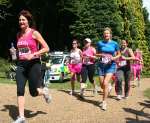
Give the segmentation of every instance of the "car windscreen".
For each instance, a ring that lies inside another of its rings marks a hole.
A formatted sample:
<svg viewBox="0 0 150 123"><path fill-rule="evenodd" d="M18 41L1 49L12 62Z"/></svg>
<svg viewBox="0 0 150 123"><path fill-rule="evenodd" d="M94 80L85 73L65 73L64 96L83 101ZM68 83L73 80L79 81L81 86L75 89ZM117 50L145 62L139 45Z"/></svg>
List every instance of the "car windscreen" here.
<svg viewBox="0 0 150 123"><path fill-rule="evenodd" d="M51 56L50 58L51 64L61 64L63 60L63 56Z"/></svg>

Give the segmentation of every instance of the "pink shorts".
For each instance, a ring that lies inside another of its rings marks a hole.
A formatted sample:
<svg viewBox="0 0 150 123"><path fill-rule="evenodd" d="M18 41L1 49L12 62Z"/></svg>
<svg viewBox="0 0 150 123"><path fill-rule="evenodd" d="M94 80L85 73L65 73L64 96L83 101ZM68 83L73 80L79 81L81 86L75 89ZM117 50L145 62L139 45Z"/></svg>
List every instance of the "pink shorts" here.
<svg viewBox="0 0 150 123"><path fill-rule="evenodd" d="M76 64L68 64L68 69L69 67L70 72L76 73L80 73L81 72L82 64L80 63Z"/></svg>

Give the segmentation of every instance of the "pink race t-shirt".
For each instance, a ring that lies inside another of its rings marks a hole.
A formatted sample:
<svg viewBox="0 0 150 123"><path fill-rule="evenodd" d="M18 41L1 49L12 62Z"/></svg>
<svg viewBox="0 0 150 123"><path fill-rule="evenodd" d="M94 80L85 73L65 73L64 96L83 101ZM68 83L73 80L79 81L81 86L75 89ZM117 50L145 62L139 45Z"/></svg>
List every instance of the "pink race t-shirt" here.
<svg viewBox="0 0 150 123"><path fill-rule="evenodd" d="M31 54L32 54L38 51L38 43L32 36L32 35L35 30L31 29L30 31L25 34L27 35L21 36L18 35L17 40L18 38L17 42L17 46L18 50L19 60L27 60L25 56ZM33 59L38 58L40 57L38 56L34 56Z"/></svg>
<svg viewBox="0 0 150 123"><path fill-rule="evenodd" d="M95 57L96 51L93 47L89 47L89 48L83 50L82 54L83 56L83 64L89 65L90 64L94 64L94 60L95 61L93 57L94 55Z"/></svg>

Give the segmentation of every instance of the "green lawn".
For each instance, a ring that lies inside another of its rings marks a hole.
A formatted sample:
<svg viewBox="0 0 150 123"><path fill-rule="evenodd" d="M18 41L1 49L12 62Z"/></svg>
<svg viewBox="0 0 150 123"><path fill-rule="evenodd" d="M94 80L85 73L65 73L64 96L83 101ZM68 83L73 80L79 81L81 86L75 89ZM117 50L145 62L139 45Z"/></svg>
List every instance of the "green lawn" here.
<svg viewBox="0 0 150 123"><path fill-rule="evenodd" d="M6 78L5 73L1 72L0 73L0 83L13 84L15 84L15 81L11 80Z"/></svg>
<svg viewBox="0 0 150 123"><path fill-rule="evenodd" d="M70 81L66 81L62 82L52 82L49 84L49 88L54 89L63 90L67 90L71 88L70 83ZM0 72L0 83L13 84L17 83L16 82L12 80L6 78L4 73ZM144 91L144 95L150 99L150 88ZM75 83L75 88L78 89L80 89L80 83L78 82ZM95 77L96 82L99 87L99 84L98 77ZM92 86L88 81L87 83L88 87L87 85L88 88L92 88Z"/></svg>
<svg viewBox="0 0 150 123"><path fill-rule="evenodd" d="M144 95L150 99L150 88L148 88L148 89L144 91Z"/></svg>
<svg viewBox="0 0 150 123"><path fill-rule="evenodd" d="M71 88L70 85L70 81L58 82L59 81L55 82L51 82L49 85L49 88L61 90L66 89L70 89ZM13 84L17 83L16 82L12 80L6 78L5 73L0 72L0 83ZM80 89L80 83L78 82L75 83L75 88L78 89ZM88 88L92 88L92 85L88 82L87 81ZM98 77L95 77L95 79L97 83L97 85L99 85L98 82L99 84L98 79Z"/></svg>

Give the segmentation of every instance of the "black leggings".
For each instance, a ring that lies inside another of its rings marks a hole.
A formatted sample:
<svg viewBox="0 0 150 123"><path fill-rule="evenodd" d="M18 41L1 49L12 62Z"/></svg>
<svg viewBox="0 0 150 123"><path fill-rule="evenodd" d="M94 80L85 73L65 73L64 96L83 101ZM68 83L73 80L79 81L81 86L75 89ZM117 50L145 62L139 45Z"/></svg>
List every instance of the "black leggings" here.
<svg viewBox="0 0 150 123"><path fill-rule="evenodd" d="M17 89L17 96L24 96L25 90L26 81L28 80L29 88L29 90L32 97L33 95L33 97L38 95L37 88L40 88L42 85L43 80L42 82L41 69L41 64L39 59L33 59L35 60L27 61L19 61L17 67L16 75Z"/></svg>
<svg viewBox="0 0 150 123"><path fill-rule="evenodd" d="M86 65L83 64L82 66L81 75L82 79L82 83L86 83L87 77L88 77L90 82L93 83L94 83L94 79L93 79L95 71L95 67L94 64Z"/></svg>

